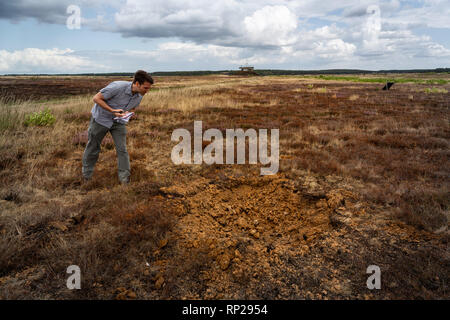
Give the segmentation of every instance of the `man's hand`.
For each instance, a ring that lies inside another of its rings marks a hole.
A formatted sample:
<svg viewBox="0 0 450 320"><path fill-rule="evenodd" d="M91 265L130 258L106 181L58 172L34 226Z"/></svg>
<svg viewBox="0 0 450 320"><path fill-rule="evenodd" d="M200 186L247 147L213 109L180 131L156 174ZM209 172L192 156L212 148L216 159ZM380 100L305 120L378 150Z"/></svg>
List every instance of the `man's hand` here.
<svg viewBox="0 0 450 320"><path fill-rule="evenodd" d="M119 109L112 109L112 113L113 113L115 117L120 117L124 116L125 112L123 110Z"/></svg>

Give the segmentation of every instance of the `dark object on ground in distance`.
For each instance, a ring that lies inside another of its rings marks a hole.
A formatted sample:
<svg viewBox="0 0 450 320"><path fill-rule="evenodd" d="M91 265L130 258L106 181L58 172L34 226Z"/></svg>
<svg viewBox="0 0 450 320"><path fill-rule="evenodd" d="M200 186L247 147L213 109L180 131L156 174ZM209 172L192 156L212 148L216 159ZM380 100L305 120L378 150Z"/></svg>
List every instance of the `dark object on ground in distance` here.
<svg viewBox="0 0 450 320"><path fill-rule="evenodd" d="M385 86L384 86L382 90L389 90L394 84L394 82L387 82Z"/></svg>

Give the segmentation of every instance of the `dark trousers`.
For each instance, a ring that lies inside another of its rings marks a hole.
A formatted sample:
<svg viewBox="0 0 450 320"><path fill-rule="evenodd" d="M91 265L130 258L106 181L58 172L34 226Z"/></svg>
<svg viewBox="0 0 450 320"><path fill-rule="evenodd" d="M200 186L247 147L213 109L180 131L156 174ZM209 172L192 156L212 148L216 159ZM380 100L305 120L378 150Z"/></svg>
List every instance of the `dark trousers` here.
<svg viewBox="0 0 450 320"><path fill-rule="evenodd" d="M88 141L83 155L82 164L83 162L82 172L83 176L88 179L93 175L95 165L98 159L101 148L101 143L106 134L110 132L114 141L118 160L118 176L120 181L126 181L130 175L130 166L129 157L126 146L126 125L117 123L114 122L110 129L99 124L91 116L88 132Z"/></svg>

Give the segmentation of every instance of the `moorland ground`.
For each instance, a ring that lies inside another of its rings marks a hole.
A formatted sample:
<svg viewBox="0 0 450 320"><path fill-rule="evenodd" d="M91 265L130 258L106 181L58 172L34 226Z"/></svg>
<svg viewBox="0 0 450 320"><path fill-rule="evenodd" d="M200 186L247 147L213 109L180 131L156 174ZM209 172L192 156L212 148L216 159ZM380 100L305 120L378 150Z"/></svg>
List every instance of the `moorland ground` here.
<svg viewBox="0 0 450 320"><path fill-rule="evenodd" d="M125 186L118 184L116 156L111 136L106 136L92 181L81 183L81 160L86 140L93 94L113 80L131 80L118 77L0 77L1 106L0 123L0 298L5 299L376 299L448 299L449 261L448 244L450 149L448 74L425 75L408 75L409 81L400 81L390 91L381 91L382 83L364 80L371 76L336 77L288 76L266 77L209 76L197 77L155 77L156 83L136 111L137 117L128 124L127 145L131 162L131 184ZM203 120L204 129L280 129L280 168L275 176L260 176L259 165L174 165L171 160L171 133L179 127L192 131L195 120ZM78 264L82 273L82 290L68 290L66 268ZM381 268L382 286L381 290L368 290L366 269L370 264ZM47 108L55 121L25 125L28 115Z"/></svg>

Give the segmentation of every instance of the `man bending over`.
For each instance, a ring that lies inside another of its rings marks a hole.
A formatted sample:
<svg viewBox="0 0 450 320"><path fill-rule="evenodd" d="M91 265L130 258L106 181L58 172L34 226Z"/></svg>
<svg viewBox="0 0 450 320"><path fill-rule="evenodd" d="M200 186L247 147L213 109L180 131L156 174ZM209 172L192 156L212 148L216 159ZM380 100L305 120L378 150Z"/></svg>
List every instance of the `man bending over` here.
<svg viewBox="0 0 450 320"><path fill-rule="evenodd" d="M151 87L153 80L151 76L146 72L142 70L138 70L135 74L132 82L126 81L115 81L111 83L96 94L93 99L95 103L91 111L91 117L88 132L88 141L83 155L82 164L82 174L85 182L90 180L93 174L94 168L99 156L101 143L106 134L110 132L114 141L118 160L118 175L119 181L123 184L128 184L130 180L130 166L129 157L126 146L126 124L120 119L116 119L124 116L138 107L143 97Z"/></svg>

